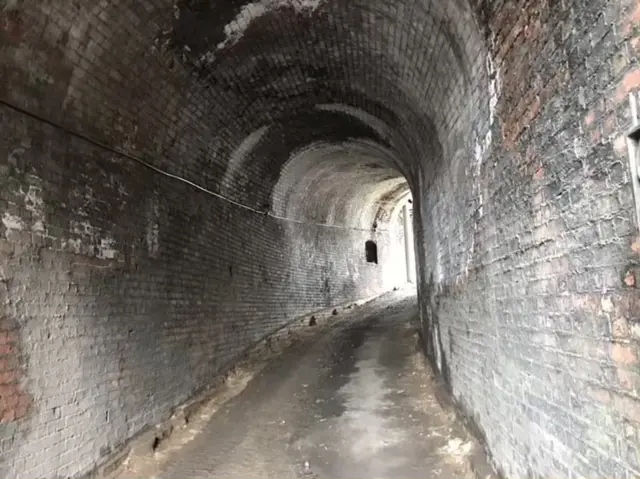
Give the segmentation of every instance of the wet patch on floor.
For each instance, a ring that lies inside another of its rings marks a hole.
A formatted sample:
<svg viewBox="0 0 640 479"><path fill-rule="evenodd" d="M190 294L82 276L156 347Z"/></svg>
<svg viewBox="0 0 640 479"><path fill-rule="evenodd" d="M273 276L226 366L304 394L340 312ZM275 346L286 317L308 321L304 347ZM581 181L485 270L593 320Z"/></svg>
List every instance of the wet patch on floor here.
<svg viewBox="0 0 640 479"><path fill-rule="evenodd" d="M302 477L329 478L467 478L475 477L472 461L484 457L481 447L456 418L455 411L436 399L439 387L418 346L418 332L414 320L417 314L415 298L404 292L397 292L341 314L305 338L293 342L276 357L265 360L249 374L242 375L224 385L226 389L200 409L198 415L156 451L151 465L130 459L125 477L153 477L298 478Z"/></svg>
<svg viewBox="0 0 640 479"><path fill-rule="evenodd" d="M130 479L144 477L155 478L170 459L176 455L183 447L197 437L222 405L242 392L254 376L260 372L266 365L293 345L301 346L313 340L337 322L346 319L349 315L341 317L339 312L352 313L361 309L366 312L373 300L386 301L382 298L370 298L346 303L339 307L318 311L297 319L252 347L235 366L226 373L214 379L210 387L191 400L177 408L169 420L143 432L136 437L109 463L102 466L98 477L106 477L110 479Z"/></svg>

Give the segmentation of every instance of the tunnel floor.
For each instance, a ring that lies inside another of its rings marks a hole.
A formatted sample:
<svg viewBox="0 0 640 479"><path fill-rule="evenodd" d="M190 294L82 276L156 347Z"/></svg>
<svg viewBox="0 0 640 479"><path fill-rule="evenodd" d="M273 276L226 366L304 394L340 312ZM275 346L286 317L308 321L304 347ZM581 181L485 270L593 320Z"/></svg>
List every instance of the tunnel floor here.
<svg viewBox="0 0 640 479"><path fill-rule="evenodd" d="M474 462L483 461L481 447L457 420L452 409L435 398L442 391L431 374L418 344L416 299L404 292L386 295L353 310L341 312L340 317L310 337L293 345L272 360L248 382L241 392L218 409L188 443L167 457L156 472L154 477L297 478L449 478L474 477Z"/></svg>

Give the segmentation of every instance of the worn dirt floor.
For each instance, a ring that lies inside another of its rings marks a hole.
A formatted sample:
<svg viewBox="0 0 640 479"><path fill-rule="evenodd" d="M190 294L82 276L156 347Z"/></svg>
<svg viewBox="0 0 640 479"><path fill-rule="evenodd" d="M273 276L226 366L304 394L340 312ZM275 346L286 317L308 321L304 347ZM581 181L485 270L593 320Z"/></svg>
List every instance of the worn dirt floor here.
<svg viewBox="0 0 640 479"><path fill-rule="evenodd" d="M131 469L124 476L174 478L294 478L307 477L332 479L381 478L436 478L455 479L475 476L470 465L483 453L477 443L458 422L451 408L441 406L435 397L439 389L418 346L416 298L405 291L387 295L357 308L341 311L335 319L289 347L243 381L235 396L200 416L200 421L190 423L155 454L153 472Z"/></svg>

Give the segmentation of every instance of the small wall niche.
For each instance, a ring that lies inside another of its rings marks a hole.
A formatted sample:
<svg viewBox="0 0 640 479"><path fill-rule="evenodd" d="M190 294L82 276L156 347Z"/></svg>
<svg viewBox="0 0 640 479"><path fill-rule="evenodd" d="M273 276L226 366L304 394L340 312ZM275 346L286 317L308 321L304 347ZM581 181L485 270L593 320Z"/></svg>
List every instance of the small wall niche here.
<svg viewBox="0 0 640 479"><path fill-rule="evenodd" d="M365 243L365 247L366 259L368 263L373 263L378 264L378 255L377 244L373 241L370 240Z"/></svg>

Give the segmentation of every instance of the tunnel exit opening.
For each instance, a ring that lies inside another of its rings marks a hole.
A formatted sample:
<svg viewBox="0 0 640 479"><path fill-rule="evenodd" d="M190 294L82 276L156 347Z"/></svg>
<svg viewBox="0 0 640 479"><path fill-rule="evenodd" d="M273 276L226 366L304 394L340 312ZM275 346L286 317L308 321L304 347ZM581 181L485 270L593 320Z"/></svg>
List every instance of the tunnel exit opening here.
<svg viewBox="0 0 640 479"><path fill-rule="evenodd" d="M402 218L404 238L404 251L405 255L406 277L408 283L412 284L416 283L415 245L414 240L413 217L413 203L411 198L408 198L402 208Z"/></svg>

